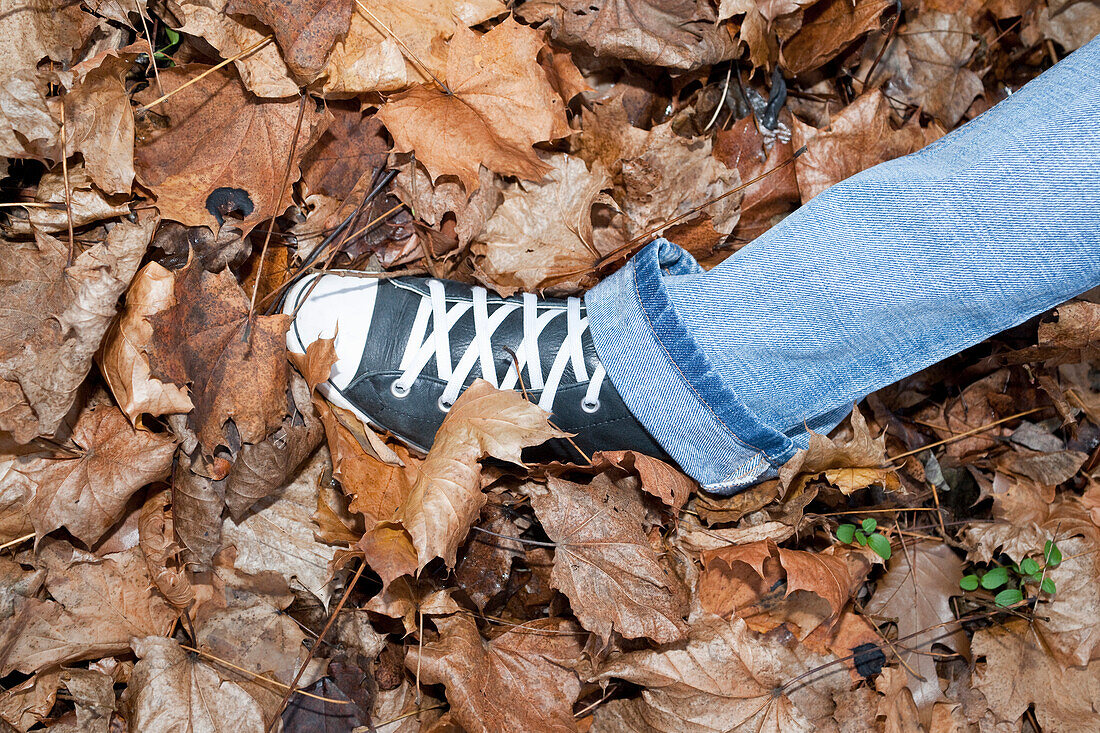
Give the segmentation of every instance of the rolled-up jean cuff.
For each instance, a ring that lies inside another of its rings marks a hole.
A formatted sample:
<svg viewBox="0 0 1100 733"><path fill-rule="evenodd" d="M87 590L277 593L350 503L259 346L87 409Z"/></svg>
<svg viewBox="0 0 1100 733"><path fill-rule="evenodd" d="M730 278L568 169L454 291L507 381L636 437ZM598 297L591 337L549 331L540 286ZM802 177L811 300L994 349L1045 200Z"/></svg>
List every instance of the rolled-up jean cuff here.
<svg viewBox="0 0 1100 733"><path fill-rule="evenodd" d="M634 415L677 463L707 490L728 495L776 474L778 468L794 454L798 447L789 438L764 422L743 404L729 384L724 384L669 300L665 278L703 272L692 256L678 246L661 238L644 247L629 263L586 295L589 324L598 354L613 383Z"/></svg>

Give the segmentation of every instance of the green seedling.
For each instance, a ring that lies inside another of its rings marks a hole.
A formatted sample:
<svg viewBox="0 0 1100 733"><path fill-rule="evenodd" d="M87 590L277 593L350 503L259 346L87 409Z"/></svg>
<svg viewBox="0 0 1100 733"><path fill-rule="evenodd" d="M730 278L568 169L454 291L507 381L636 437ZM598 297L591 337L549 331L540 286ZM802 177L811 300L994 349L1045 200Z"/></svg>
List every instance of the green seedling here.
<svg viewBox="0 0 1100 733"><path fill-rule="evenodd" d="M1038 592L1053 596L1057 588L1048 571L1062 563L1062 554L1054 541L1046 541L1041 562L1030 556L1023 559L1019 564L999 565L983 572L979 571L964 576L960 581L960 588L966 591L974 591L980 588L991 591L997 591L993 602L1000 607L1012 606L1022 601L1029 586L1038 586Z"/></svg>
<svg viewBox="0 0 1100 733"><path fill-rule="evenodd" d="M838 540L845 544L857 543L862 546L867 547L885 560L891 558L891 550L890 541L882 534L876 531L878 527L877 522L874 518L865 518L859 526L852 524L842 524L837 528L836 535Z"/></svg>
<svg viewBox="0 0 1100 733"><path fill-rule="evenodd" d="M164 31L169 44L155 51L154 58L156 61L165 62L170 65L174 64L174 60L168 55L177 48L180 42L180 34L176 31L170 28L165 28Z"/></svg>

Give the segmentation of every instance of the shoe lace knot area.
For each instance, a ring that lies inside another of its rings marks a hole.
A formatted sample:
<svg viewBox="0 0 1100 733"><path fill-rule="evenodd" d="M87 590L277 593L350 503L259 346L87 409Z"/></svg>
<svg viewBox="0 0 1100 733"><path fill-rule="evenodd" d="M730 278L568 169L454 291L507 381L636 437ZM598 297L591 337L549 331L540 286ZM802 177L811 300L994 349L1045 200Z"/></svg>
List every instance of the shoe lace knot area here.
<svg viewBox="0 0 1100 733"><path fill-rule="evenodd" d="M399 367L402 373L390 387L396 397L406 396L429 362L434 359L438 377L447 383L437 405L442 411L450 410L475 366L480 367L480 376L499 389L515 389L520 382L520 371L527 371L526 389L541 392L538 406L551 412L567 366L571 365L576 383L588 383L581 408L590 413L599 409L599 394L607 372L598 362L590 374L585 358L582 337L588 329L588 317L582 313L580 297L566 298L566 307L539 308L537 296L524 293L521 301L494 301L495 309L490 312L488 294L485 288L474 286L471 301L461 300L448 304L444 284L430 279L428 297L421 299ZM500 379L494 357L493 334L517 308L522 311L522 340L512 357L512 364ZM472 309L474 328L473 337L455 365L450 340L450 331ZM540 339L549 323L560 317L566 317L565 337L560 343L550 344ZM541 350L557 348L548 373L544 375Z"/></svg>

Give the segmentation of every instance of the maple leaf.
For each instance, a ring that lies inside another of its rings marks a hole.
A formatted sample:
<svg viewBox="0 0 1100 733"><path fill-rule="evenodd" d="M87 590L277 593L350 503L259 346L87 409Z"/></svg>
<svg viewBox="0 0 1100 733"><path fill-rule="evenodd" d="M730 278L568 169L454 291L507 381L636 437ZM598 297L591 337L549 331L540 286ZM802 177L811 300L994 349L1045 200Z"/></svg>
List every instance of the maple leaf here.
<svg viewBox="0 0 1100 733"><path fill-rule="evenodd" d="M845 495L850 495L860 489L877 484L888 490L896 490L900 484L894 468L886 468L888 461L885 451L885 434L872 439L865 419L858 408L854 408L850 418L852 430L851 440L844 441L840 438L833 440L810 430L809 445L807 449L798 451L780 470L780 485L788 490L801 475L803 483L810 476L822 474Z"/></svg>
<svg viewBox="0 0 1100 733"><path fill-rule="evenodd" d="M24 158L31 157L43 160L54 155L59 145L60 125L52 116L46 100L45 83L40 83L35 69L16 69L8 72L0 81L0 155L13 158Z"/></svg>
<svg viewBox="0 0 1100 733"><path fill-rule="evenodd" d="M17 470L18 454L0 453L0 544L2 544L34 532L30 517L27 511L34 494L34 485L24 474Z"/></svg>
<svg viewBox="0 0 1100 733"><path fill-rule="evenodd" d="M45 587L54 600L26 598L17 601L14 615L0 624L0 648L7 652L0 665L0 673L5 675L14 670L30 673L50 666L85 659L93 659L125 652L131 638L166 633L176 620L176 613L155 590L146 569L140 548L134 548L100 557L77 550L64 542L46 540L40 546L34 562L47 571Z"/></svg>
<svg viewBox="0 0 1100 733"><path fill-rule="evenodd" d="M754 67L771 68L777 56L779 39L777 31L773 26L780 17L798 13L801 9L813 4L813 0L720 0L718 14L719 20L738 15L744 15L738 35L745 43L749 51L749 59Z"/></svg>
<svg viewBox="0 0 1100 733"><path fill-rule="evenodd" d="M436 618L435 623L440 632L440 639L410 650L406 660L407 669L419 671L420 679L431 684L442 683L454 717L464 729L473 733L532 730L574 733L576 729L571 707L580 693L580 682L571 667L582 655L577 626L560 619L538 619L506 632L487 643L482 639L474 622L467 615Z"/></svg>
<svg viewBox="0 0 1100 733"><path fill-rule="evenodd" d="M131 495L147 484L167 478L175 449L175 440L169 435L152 433L134 429L120 411L111 404L102 404L82 412L72 432L71 441L76 445L76 455L72 457L33 458L21 463L18 469L35 483L35 493L29 508L31 519L39 538L62 526L88 545L92 545L121 517Z"/></svg>
<svg viewBox="0 0 1100 733"><path fill-rule="evenodd" d="M333 104L328 107L334 119L315 145L311 147L301 161L302 181L310 192L320 193L342 199L346 199L363 176L370 176L377 170L385 165L390 146L380 120L373 116L365 116L359 111L358 104L351 108Z"/></svg>
<svg viewBox="0 0 1100 733"><path fill-rule="evenodd" d="M734 35L716 22L717 17L711 3L697 0L534 0L517 7L517 13L526 21L548 29L555 40L565 45L588 50L595 55L634 60L646 64L686 70L712 64L737 56L737 45Z"/></svg>
<svg viewBox="0 0 1100 733"><path fill-rule="evenodd" d="M288 187L299 177L298 162L322 131L327 117L307 103L293 157L291 149L298 116L299 100L260 100L247 92L234 72L223 67L161 102L153 111L168 118L168 126L144 138L135 150L136 178L156 196L158 208L164 217L192 226L205 225L215 228L227 220L223 207L232 206L245 233L261 221L281 213L275 206L289 206L292 200L290 190L279 191L288 159L293 159ZM165 93L174 91L210 68L200 64L186 64L161 71L160 78ZM153 102L153 88L138 94L143 102Z"/></svg>
<svg viewBox="0 0 1100 733"><path fill-rule="evenodd" d="M598 203L615 205L604 191L611 187L611 177L597 160L592 173L580 158L558 153L549 157L550 172L538 183L519 181L503 189L503 200L485 224L472 249L478 259L478 265L495 288L505 293L541 290L547 281L560 282L560 275L590 270L605 252L598 251L594 242L592 208Z"/></svg>
<svg viewBox="0 0 1100 733"><path fill-rule="evenodd" d="M139 661L135 666L124 699L130 712L130 723L136 729L151 733L175 733L182 730L197 731L214 731L231 730L243 733L264 733L265 727L261 707L246 691L232 681L223 681L217 670L198 657L185 651L172 639L154 636L136 637L130 644Z"/></svg>
<svg viewBox="0 0 1100 733"><path fill-rule="evenodd" d="M902 658L911 675L909 684L916 706L923 716L929 715L931 706L943 697L934 659L921 646L935 642L965 655L969 641L958 625L953 623L955 616L949 597L962 594L958 584L962 577L962 564L949 546L937 543L920 542L907 545L905 552L895 553L890 561L888 571L879 582L874 594L865 607L866 614L881 624L892 619L897 625L898 637L906 639L906 648L916 650L901 653ZM918 633L930 629L924 637Z"/></svg>
<svg viewBox="0 0 1100 733"><path fill-rule="evenodd" d="M230 272L209 273L195 260L177 274L175 285L175 305L150 317L155 347L148 353L154 376L190 387L190 397L196 408L188 418L205 449L211 453L219 444L232 445L225 432L227 423L231 418L242 441L257 444L279 427L286 410L287 370L285 356L285 334L291 318L285 315L250 317L248 300Z"/></svg>
<svg viewBox="0 0 1100 733"><path fill-rule="evenodd" d="M422 165L413 160L400 168L393 184L393 194L410 208L420 220L436 227L441 225L448 214L454 215L454 229L458 247L465 248L469 242L483 231L486 222L503 200L502 189L492 173L482 166L479 170L479 186L468 194L459 179L449 175L439 177L434 183Z"/></svg>
<svg viewBox="0 0 1100 733"><path fill-rule="evenodd" d="M68 195L69 209L72 213L73 227L80 227L106 219L130 215L128 196L107 196L93 184L84 165L77 164L69 166ZM69 218L65 207L66 191L63 171L58 170L42 174L35 197L36 202L54 206L30 209L25 217L12 218L11 231L18 234L34 236L38 231L49 232L62 232L68 230Z"/></svg>
<svg viewBox="0 0 1100 733"><path fill-rule="evenodd" d="M0 312L0 396L7 395L10 402L0 414L0 429L12 431L18 441L27 442L35 436L53 434L73 404L76 393L88 373L95 352L114 315L118 298L126 289L137 270L157 221L151 217L132 222L121 221L112 228L104 241L79 254L71 266L66 267L67 247L49 235L37 233L36 243L0 243L5 255L0 258L0 296L4 304Z"/></svg>
<svg viewBox="0 0 1100 733"><path fill-rule="evenodd" d="M224 58L231 58L245 88L257 96L267 98L285 98L299 94L299 88L282 58L276 44L268 44L255 49L250 53L244 52L257 46L269 33L258 21L246 16L230 16L226 10L230 0L179 0L169 4L173 14L184 23L178 30L182 33L202 38L219 51Z"/></svg>
<svg viewBox="0 0 1100 733"><path fill-rule="evenodd" d="M686 591L678 580L660 564L643 531L642 525L644 510L636 480L630 478L615 482L605 474L598 474L588 486L551 478L545 488L534 484L528 485L532 508L550 539L555 543L554 564L550 583L569 598L573 611L583 626L607 641L614 630L626 638L649 638L663 644L682 638L687 628L682 619L687 612Z"/></svg>
<svg viewBox="0 0 1100 733"><path fill-rule="evenodd" d="M457 550L487 500L480 487L480 461L488 456L517 465L522 465L521 449L566 435L547 423L548 413L515 392L496 389L483 380L477 380L457 399L437 433L435 440L395 518L409 534L418 556L418 568L423 569L434 557L442 557L450 568L455 564Z"/></svg>
<svg viewBox="0 0 1100 733"><path fill-rule="evenodd" d="M44 58L59 62L67 69L72 61L73 50L83 42L81 31L81 20L83 13L77 3L58 4L47 0L3 0L0 4L0 76L5 79L26 70L34 70Z"/></svg>
<svg viewBox="0 0 1100 733"><path fill-rule="evenodd" d="M20 732L28 730L37 723L44 723L54 705L60 680L60 669L55 669L37 675L7 689L0 698L0 719L7 722Z"/></svg>
<svg viewBox="0 0 1100 733"><path fill-rule="evenodd" d="M1067 52L1073 51L1087 44L1100 33L1100 8L1095 3L1084 0L1049 0L1038 6L1037 10L1025 24L1021 32L1021 39L1025 44L1036 45L1043 39L1050 39L1056 42Z"/></svg>
<svg viewBox="0 0 1100 733"><path fill-rule="evenodd" d="M174 305L174 274L153 261L138 272L126 294L125 307L120 318L111 325L97 358L102 374L121 409L135 425L143 412L153 416L190 412L194 407L185 389L152 377L147 351L153 347L153 329L148 318Z"/></svg>
<svg viewBox="0 0 1100 733"><path fill-rule="evenodd" d="M973 653L985 656L985 662L976 665L972 678L972 685L984 694L997 719L1005 723L1016 724L1032 704L1036 719L1044 731L1092 731L1100 725L1100 662L1092 662L1079 667L1063 665L1044 650L1026 619L1011 619L1001 625L979 630L974 634Z"/></svg>
<svg viewBox="0 0 1100 733"><path fill-rule="evenodd" d="M388 584L382 592L372 598L366 605L366 609L392 618L400 618L407 634L418 633L420 618L446 616L459 613L463 610L452 598L452 589L434 589L429 585L405 576Z"/></svg>
<svg viewBox="0 0 1100 733"><path fill-rule="evenodd" d="M444 174L457 175L468 192L479 186L478 171L480 164L495 172L537 181L550 170L535 154L532 144L566 136L570 131L565 119L564 103L554 90L536 57L544 44L539 33L510 19L481 36L459 27L450 43L446 75L449 93L429 85L416 86L392 97L377 113L393 137L396 152L414 152L434 180Z"/></svg>
<svg viewBox="0 0 1100 733"><path fill-rule="evenodd" d="M354 8L349 31L337 44L324 71L325 79L323 89L326 94L356 94L374 91L397 91L415 83L431 83L433 77L445 79L447 72L446 60L451 51L449 41L458 30L478 25L508 11L500 0L359 0Z"/></svg>
<svg viewBox="0 0 1100 733"><path fill-rule="evenodd" d="M303 82L313 81L321 71L336 39L347 34L354 0L308 0L304 2L293 2L289 0L230 0L226 8L226 13L252 15L273 30L287 65L291 72Z"/></svg>
<svg viewBox="0 0 1100 733"><path fill-rule="evenodd" d="M833 694L849 689L847 675L824 675L785 691L781 686L832 658L815 654L800 645L786 646L781 638L754 634L740 618L726 621L708 615L692 626L686 641L669 646L619 655L600 667L597 680L621 679L646 687L642 696L613 702L598 709L592 730L601 733L616 731L648 731L656 733L680 733L684 731L724 731L730 733L774 733L807 732L817 729L813 721L833 715Z"/></svg>
<svg viewBox="0 0 1100 733"><path fill-rule="evenodd" d="M604 468L612 466L638 474L642 489L660 500L675 512L680 510L697 488L697 483L668 463L636 451L624 450L596 452L592 457L593 467Z"/></svg>
<svg viewBox="0 0 1100 733"><path fill-rule="evenodd" d="M880 27L880 18L887 9L895 6L890 0L830 0L813 4L804 17L799 30L784 43L782 50L783 67L793 76L818 68L836 56L855 39Z"/></svg>
<svg viewBox="0 0 1100 733"><path fill-rule="evenodd" d="M892 115L889 102L879 90L873 90L858 98L832 119L828 129L819 130L794 118L792 133L793 146L807 146L806 152L797 159L794 166L803 204L834 184L878 163L915 152L934 140L936 135L932 130L921 128L915 117L897 131L889 124Z"/></svg>

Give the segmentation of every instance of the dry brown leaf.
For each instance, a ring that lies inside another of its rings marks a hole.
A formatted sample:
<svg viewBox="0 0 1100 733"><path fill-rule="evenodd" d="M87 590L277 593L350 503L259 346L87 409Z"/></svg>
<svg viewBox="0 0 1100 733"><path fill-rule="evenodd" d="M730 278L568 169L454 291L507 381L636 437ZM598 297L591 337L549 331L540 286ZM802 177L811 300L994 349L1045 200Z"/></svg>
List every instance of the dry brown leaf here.
<svg viewBox="0 0 1100 733"><path fill-rule="evenodd" d="M598 250L593 237L593 205L602 204L615 205L604 191L611 188L611 178L600 162L596 162L591 174L583 159L558 153L544 157L551 169L539 183L519 181L503 189L503 201L495 210L474 243L472 251L478 258L478 267L497 291L506 293L541 290L548 281L556 284L564 274L589 272L604 253Z"/></svg>
<svg viewBox="0 0 1100 733"><path fill-rule="evenodd" d="M675 512L679 511L698 487L697 483L672 465L660 460L636 451L626 450L597 452L592 457L593 466L604 467L612 466L635 473L640 477L642 490L658 498Z"/></svg>
<svg viewBox="0 0 1100 733"><path fill-rule="evenodd" d="M35 724L45 722L54 705L59 684L60 670L56 669L39 674L11 687L0 694L0 720L7 722L21 733L26 731Z"/></svg>
<svg viewBox="0 0 1100 733"><path fill-rule="evenodd" d="M522 466L521 449L566 435L547 423L548 413L515 392L498 390L483 380L477 380L463 392L446 417L408 495L394 517L410 535L418 556L418 568L423 569L434 557L442 557L449 567L454 567L457 550L487 500L480 487L480 460L490 457Z"/></svg>
<svg viewBox="0 0 1100 733"><path fill-rule="evenodd" d="M34 494L34 484L17 469L18 454L0 453L0 545L34 532L30 517L27 511Z"/></svg>
<svg viewBox="0 0 1100 733"><path fill-rule="evenodd" d="M510 19L481 36L465 28L459 28L450 43L446 68L449 93L429 85L416 86L391 98L377 113L394 139L397 152L414 152L434 180L445 174L457 175L468 192L479 186L478 166L482 165L494 172L538 181L550 168L535 155L532 144L566 136L570 131L564 115L564 103L550 84L536 57L544 44L539 33Z"/></svg>
<svg viewBox="0 0 1100 733"><path fill-rule="evenodd" d="M147 351L153 347L153 329L148 319L174 305L174 273L152 261L138 272L126 296L125 307L120 318L113 323L97 356L102 374L120 408L135 425L143 412L154 416L190 412L194 407L185 389L152 377Z"/></svg>
<svg viewBox="0 0 1100 733"><path fill-rule="evenodd" d="M288 0L230 0L226 8L227 13L238 15L251 15L273 30L288 68L303 83L311 82L318 76L324 66L335 41L345 35L348 31L354 0L308 0L304 2Z"/></svg>
<svg viewBox="0 0 1100 733"><path fill-rule="evenodd" d="M927 721L933 704L943 697L934 657L927 653L933 641L963 655L968 651L968 640L958 625L950 622L956 617L950 603L950 596L962 594L958 584L962 577L962 563L946 543L917 542L892 555L887 573L879 582L874 594L865 607L865 612L880 628L885 622L896 621L898 638L904 638L904 648L914 650L901 653L910 675L909 687L923 720ZM915 678L914 674L922 676L923 680Z"/></svg>
<svg viewBox="0 0 1100 733"><path fill-rule="evenodd" d="M0 259L0 293L6 306L0 317L0 395L17 398L0 413L0 429L12 431L18 441L27 442L35 436L53 434L71 407L77 391L89 371L94 354L113 317L118 300L134 276L156 224L156 218L143 218L134 223L123 221L113 226L105 241L79 254L72 265L66 268L67 247L49 235L39 233L35 243L0 243L5 253Z"/></svg>
<svg viewBox="0 0 1100 733"><path fill-rule="evenodd" d="M287 409L287 376L285 335L290 319L287 315L249 317L249 302L233 276L226 269L216 275L205 271L196 260L177 274L175 284L175 305L151 317L154 348L148 352L154 376L190 387L190 397L196 408L188 417L205 449L211 453L219 445L233 446L235 441L226 435L227 421L232 420L241 442L258 443L279 428Z"/></svg>
<svg viewBox="0 0 1100 733"><path fill-rule="evenodd" d="M221 547L221 518L225 503L225 477L214 479L195 472L190 466L202 464L201 456L189 456L181 449L173 470L171 482L173 515L176 532L183 550L188 553L186 560L201 567L207 566Z"/></svg>
<svg viewBox="0 0 1100 733"><path fill-rule="evenodd" d="M474 622L465 614L435 619L441 638L418 648L411 648L406 659L407 669L419 671L420 679L431 684L444 683L452 715L470 733L533 730L561 733L576 733L572 707L580 692L580 682L572 668L581 655L581 632L573 623L559 619L538 619L506 632L487 643L482 639Z"/></svg>
<svg viewBox="0 0 1100 733"><path fill-rule="evenodd" d="M0 155L13 158L33 157L43 160L55 156L59 147L60 123L53 118L46 101L46 83L40 82L34 69L9 70L0 81Z"/></svg>
<svg viewBox="0 0 1100 733"><path fill-rule="evenodd" d="M385 165L390 145L384 134L384 128L376 116L364 116L356 103L353 107L333 104L328 107L334 119L315 145L306 153L301 162L302 180L308 191L346 200L363 176L369 176Z"/></svg>
<svg viewBox="0 0 1100 733"><path fill-rule="evenodd" d="M41 544L35 562L47 570L46 589L54 600L17 599L14 616L0 624L0 648L8 653L0 664L4 676L14 669L28 674L54 665L124 653L131 638L167 633L176 619L176 614L155 589L146 571L144 559L138 547L100 558L73 548L65 542L47 540Z"/></svg>
<svg viewBox="0 0 1100 733"><path fill-rule="evenodd" d="M195 597L194 591L178 557L181 549L176 540L173 514L169 510L171 506L171 493L165 489L151 494L142 507L138 523L139 546L145 559L148 571L158 590L175 608L186 609Z"/></svg>
<svg viewBox="0 0 1100 733"><path fill-rule="evenodd" d="M933 405L918 414L917 418L934 429L940 439L955 438L958 434L984 427L979 433L965 438L952 440L944 449L948 456L961 459L974 454L986 453L996 446L999 440L1011 432L1002 425L991 429L985 427L1001 417L991 400L1007 391L1010 375L1008 369L1001 369L972 383L964 389L959 397L940 404Z"/></svg>
<svg viewBox="0 0 1100 733"><path fill-rule="evenodd" d="M1050 0L1038 6L1038 11L1021 31L1021 41L1030 46L1038 44L1041 39L1050 39L1058 43L1066 53L1071 52L1085 45L1100 33L1100 6L1089 0Z"/></svg>
<svg viewBox="0 0 1100 733"><path fill-rule="evenodd" d="M771 69L777 60L780 39L776 21L783 17L794 18L796 27L801 25L801 9L813 4L813 0L721 0L719 4L718 17L722 19L743 15L738 35L748 48L750 62L754 67Z"/></svg>
<svg viewBox="0 0 1100 733"><path fill-rule="evenodd" d="M401 167L393 185L393 192L400 200L408 205L417 218L435 227L439 227L449 213L455 217L454 229L459 249L464 247L483 231L486 222L503 200L502 190L493 173L482 166L479 170L479 184L476 190L468 194L456 176L441 176L434 182L421 164L411 161Z"/></svg>
<svg viewBox="0 0 1100 733"><path fill-rule="evenodd" d="M101 220L130 215L129 196L107 196L93 184L83 164L69 165L69 189L68 196L74 227L81 227ZM25 219L21 216L12 218L10 228L13 233L24 235L34 235L36 231L53 232L67 232L69 219L65 208L66 192L63 172L59 169L42 174L34 200L40 203L53 204L49 207L29 209Z"/></svg>
<svg viewBox="0 0 1100 733"><path fill-rule="evenodd" d="M633 731L655 733L682 733L686 731L724 731L730 733L807 733L817 729L813 721L833 714L833 694L848 690L850 684L847 674L826 674L785 691L781 686L832 658L819 656L796 644L787 645L782 634L758 635L749 630L742 619L727 621L707 616L692 627L687 641L655 650L638 651L614 657L600 668L598 680L619 678L646 688L641 696L613 702L597 709L593 733Z"/></svg>
<svg viewBox="0 0 1100 733"><path fill-rule="evenodd" d="M209 733L233 730L242 733L263 733L265 729L262 711L257 702L243 689L232 681L222 681L217 668L180 648L176 641L161 636L135 637L131 643L134 653L139 659L124 697L130 716L130 725L144 733L176 733L181 730Z"/></svg>
<svg viewBox="0 0 1100 733"><path fill-rule="evenodd" d="M66 120L65 153L67 157L79 152L83 155L85 169L90 179L99 189L108 194L129 194L134 176L134 116L124 81L133 64L136 54L131 53L105 52L79 64L73 70L77 81L62 98Z"/></svg>
<svg viewBox="0 0 1100 733"><path fill-rule="evenodd" d="M406 575L387 585L383 591L371 599L365 607L367 610L387 616L401 619L407 634L418 633L421 618L444 616L460 613L463 609L452 599L452 588L437 590Z"/></svg>
<svg viewBox="0 0 1100 733"><path fill-rule="evenodd" d="M782 48L783 65L790 74L797 75L818 68L836 56L851 42L866 33L880 27L880 18L884 11L895 6L890 0L829 0L814 4L804 17L799 31L786 41Z"/></svg>
<svg viewBox="0 0 1100 733"><path fill-rule="evenodd" d="M224 58L234 58L261 42L270 32L258 22L246 16L234 17L225 12L230 0L168 0L167 6L183 25L177 29L182 33L200 37L218 50ZM296 95L299 90L280 54L277 44L271 43L234 60L234 65L246 89L259 97L270 98L283 98Z"/></svg>
<svg viewBox="0 0 1100 733"><path fill-rule="evenodd" d="M92 669L66 669L62 671L60 679L75 707L75 725L73 730L82 733L107 733L111 730L112 719L117 707L114 690L114 680L106 674ZM64 726L53 726L61 729L64 733Z"/></svg>
<svg viewBox="0 0 1100 733"><path fill-rule="evenodd" d="M737 52L736 36L716 21L717 17L711 3L697 0L535 0L518 7L518 13L526 21L547 29L555 40L565 45L586 50L598 56L633 60L646 64L686 70L717 63L735 56Z"/></svg>
<svg viewBox="0 0 1100 733"><path fill-rule="evenodd" d="M800 478L804 482L807 477L824 474L827 480L847 496L860 489L877 484L888 490L896 490L901 485L894 468L886 468L888 461L885 450L885 432L877 438L872 437L865 419L859 409L855 407L851 415L851 439L846 441L839 437L835 440L811 431L808 448L800 451L780 469L780 485L787 490Z"/></svg>
<svg viewBox="0 0 1100 733"><path fill-rule="evenodd" d="M902 156L919 150L935 138L935 132L920 128L916 116L896 131L891 124L891 109L888 100L876 89L857 99L831 120L830 128L821 131L794 118L792 141L795 147L807 146L807 151L796 160L794 167L803 204L832 185L881 162Z"/></svg>
<svg viewBox="0 0 1100 733"><path fill-rule="evenodd" d="M1048 654L1025 619L1011 619L1004 624L977 631L974 637L974 653L985 657L985 662L977 664L972 679L973 686L984 694L996 719L1016 725L1031 705L1041 730L1053 733L1084 733L1097 730L1100 724L1100 661L1082 667L1064 666Z"/></svg>
<svg viewBox="0 0 1100 733"><path fill-rule="evenodd" d="M248 94L235 72L222 68L172 96L151 111L168 118L168 125L145 136L134 152L138 180L156 196L158 208L164 217L192 226L205 225L215 229L232 215L239 219L245 233L261 221L280 213L275 206L288 207L292 201L290 190L279 191L291 150L299 109L299 99L263 100ZM289 185L299 178L298 162L323 130L326 116L307 103L292 161ZM209 68L202 64L189 64L162 70L159 76L165 92L173 91ZM154 87L137 95L145 103L155 100Z"/></svg>
<svg viewBox="0 0 1100 733"><path fill-rule="evenodd" d="M59 4L48 0L1 0L0 9L0 73L5 79L24 71L37 69L39 62L47 58L61 63L67 68L72 60L73 50L82 43L81 30L82 12L78 3Z"/></svg>
<svg viewBox="0 0 1100 733"><path fill-rule="evenodd" d="M81 413L71 434L74 455L34 458L21 462L18 469L35 484L34 497L28 509L38 538L62 526L90 547L122 516L130 496L147 484L168 478L176 443L170 435L153 433L133 428L122 413L111 404L100 404Z"/></svg>
<svg viewBox="0 0 1100 733"><path fill-rule="evenodd" d="M583 626L607 641L614 630L626 638L649 638L661 643L669 643L681 638L688 629L682 619L688 612L686 588L661 565L643 530L644 508L637 480L630 477L614 482L605 474L598 474L588 486L552 478L545 487L528 483L532 507L548 536L556 544L551 584L569 598L573 611Z"/></svg>

